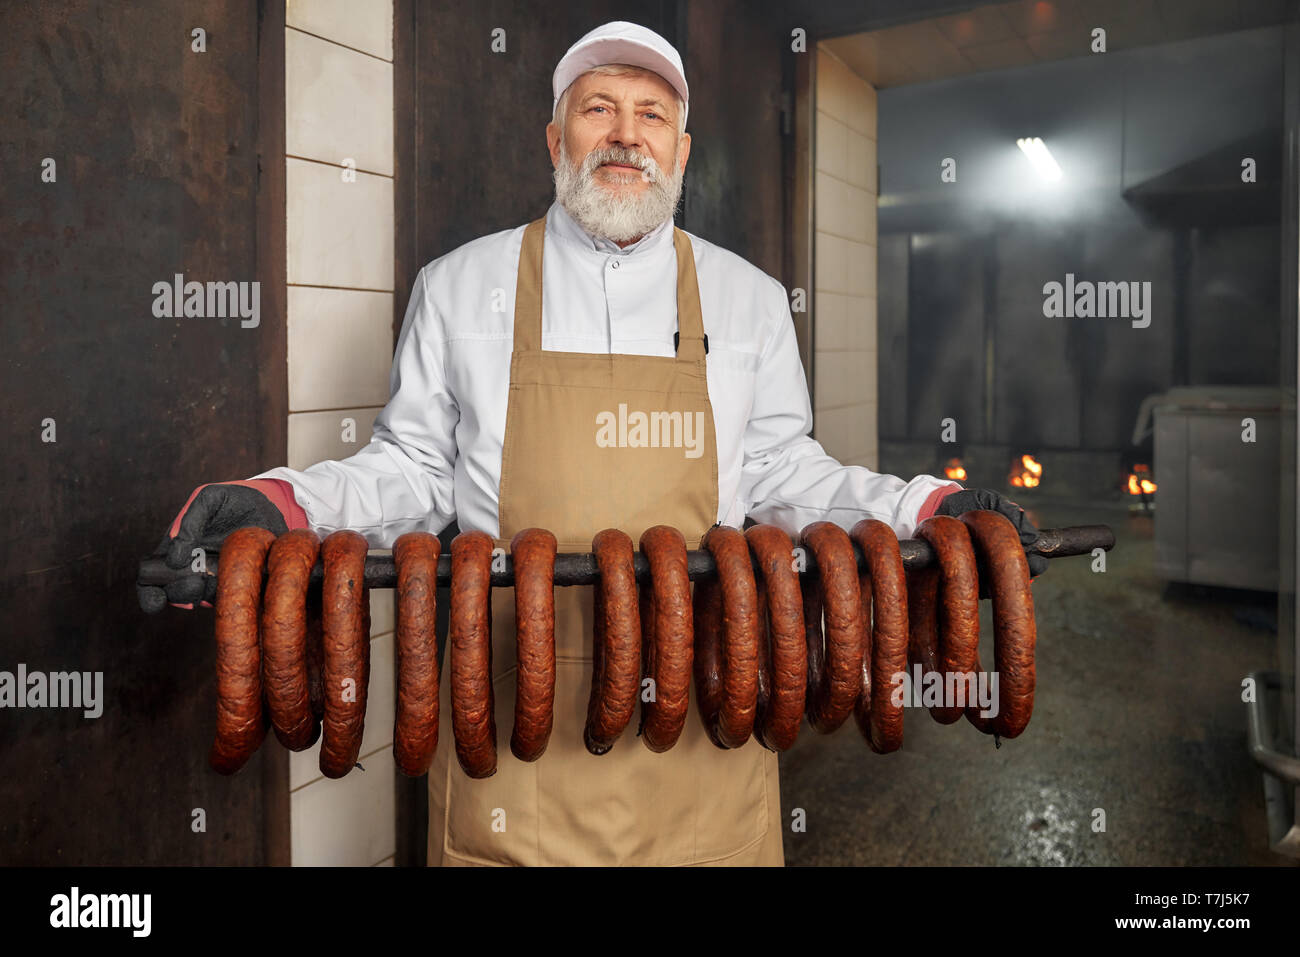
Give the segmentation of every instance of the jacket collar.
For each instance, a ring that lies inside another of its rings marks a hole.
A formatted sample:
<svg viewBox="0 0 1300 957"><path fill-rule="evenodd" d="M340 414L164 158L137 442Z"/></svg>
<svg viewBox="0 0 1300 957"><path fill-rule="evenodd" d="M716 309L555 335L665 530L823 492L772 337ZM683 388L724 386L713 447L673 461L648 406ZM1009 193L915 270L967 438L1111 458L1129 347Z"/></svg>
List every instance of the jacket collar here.
<svg viewBox="0 0 1300 957"><path fill-rule="evenodd" d="M548 213L548 231L566 241L573 242L585 250L606 255L610 254L622 256L642 255L671 242L673 222L669 219L626 248L621 248L611 240L591 234L582 228L558 200L553 202Z"/></svg>

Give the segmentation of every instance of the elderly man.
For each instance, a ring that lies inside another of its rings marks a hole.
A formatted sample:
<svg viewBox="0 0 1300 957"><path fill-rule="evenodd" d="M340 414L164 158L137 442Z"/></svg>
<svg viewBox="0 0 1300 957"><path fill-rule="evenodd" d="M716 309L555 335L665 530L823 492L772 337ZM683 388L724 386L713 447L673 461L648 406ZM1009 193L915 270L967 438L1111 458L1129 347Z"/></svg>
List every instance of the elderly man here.
<svg viewBox="0 0 1300 957"><path fill-rule="evenodd" d="M408 530L442 531L455 517L462 529L484 530L502 546L526 526L551 529L563 550L589 551L594 533L615 526L636 539L652 524L676 526L694 548L713 524L774 523L793 534L812 521L829 520L847 528L866 516L882 519L904 537L937 508L999 507L1033 537L1019 509L990 493L923 476L908 481L835 462L809 434L813 416L782 284L731 253L672 225L692 142L685 130L689 93L678 53L661 36L635 24L615 22L588 33L564 55L553 74L554 116L546 131L557 197L543 219L470 242L423 267L414 285L391 371L391 400L376 420L371 443L356 455L298 471L277 467L249 481L200 487L171 526L169 559L180 568L195 543L213 545L239 524L357 530L381 548ZM503 752L494 777L471 781L454 758L444 667L439 750L428 778L430 864L782 864L782 830L776 755L752 740L736 750L718 751L693 717L672 749L654 754L629 731L604 756L591 755L582 743L592 656L590 589L557 588L555 725L545 755L530 763ZM511 589L493 589L493 662L497 728L510 727L515 695L514 612ZM623 441L620 430L599 427L625 411L682 413L681 447ZM174 604L212 597L201 580L169 589Z"/></svg>

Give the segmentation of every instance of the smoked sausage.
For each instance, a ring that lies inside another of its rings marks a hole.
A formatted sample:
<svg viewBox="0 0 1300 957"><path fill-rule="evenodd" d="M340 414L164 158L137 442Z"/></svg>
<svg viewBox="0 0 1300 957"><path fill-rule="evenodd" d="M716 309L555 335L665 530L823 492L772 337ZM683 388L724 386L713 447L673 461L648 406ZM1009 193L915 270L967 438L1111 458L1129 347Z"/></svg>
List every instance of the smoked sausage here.
<svg viewBox="0 0 1300 957"><path fill-rule="evenodd" d="M983 568L989 580L994 626L995 672L998 676L997 714L991 720L991 730L1001 737L1014 738L1024 730L1032 714L1036 675L1035 666L1036 628L1028 564L1018 533L1006 517L994 511L972 510L960 516L983 560ZM983 730L989 730L989 720L981 719L975 724ZM967 706L967 714L979 711L978 707Z"/></svg>
<svg viewBox="0 0 1300 957"><path fill-rule="evenodd" d="M295 529L282 534L271 547L268 560L268 580L262 609L263 675L266 703L275 733L282 745L293 751L303 751L315 743L320 733L319 722L311 708L307 659L307 595L310 575L320 550L320 539L311 529Z"/></svg>
<svg viewBox="0 0 1300 957"><path fill-rule="evenodd" d="M698 707L710 741L720 749L739 748L749 739L753 729L757 696L758 635L757 594L745 535L734 527L716 525L707 532L701 544L713 556L717 570L716 577L694 583L695 678Z"/></svg>
<svg viewBox="0 0 1300 957"><path fill-rule="evenodd" d="M593 674L584 733L584 744L589 752L596 755L607 753L630 721L635 708L640 676L641 654L641 630L634 565L633 543L627 533L611 528L599 532L593 540L592 548L600 573L593 589Z"/></svg>
<svg viewBox="0 0 1300 957"><path fill-rule="evenodd" d="M217 691L217 716L215 737L209 756L210 765L219 773L232 774L239 770L259 747L266 733L262 702L261 656L259 637L259 616L265 559L276 537L270 530L251 526L236 530L227 536L220 550L215 623Z"/></svg>
<svg viewBox="0 0 1300 957"><path fill-rule="evenodd" d="M934 566L906 570L907 586L907 602L909 625L909 665L921 665L922 673L938 672L938 634L937 601L940 570Z"/></svg>
<svg viewBox="0 0 1300 957"><path fill-rule="evenodd" d="M554 627L554 567L557 544L555 536L545 529L532 528L519 531L511 541L511 551L515 581L514 590L516 615L517 667L515 719L511 740L511 752L522 761L535 761L544 753L552 730L556 671Z"/></svg>
<svg viewBox="0 0 1300 957"><path fill-rule="evenodd" d="M809 524L802 532L802 542L814 555L818 568L817 582L805 580L803 590L808 665L806 706L809 723L821 734L833 732L852 714L861 690L865 639L856 560L848 534L833 523L822 521ZM825 637L822 625L823 614L825 619Z"/></svg>
<svg viewBox="0 0 1300 957"><path fill-rule="evenodd" d="M323 677L324 707L319 764L323 775L330 778L341 778L354 768L360 753L367 699L370 664L369 594L364 582L364 568L368 544L365 538L354 530L340 530L329 534L320 549L324 567L323 598Z"/></svg>
<svg viewBox="0 0 1300 957"><path fill-rule="evenodd" d="M760 731L764 717L769 711L771 704L771 653L766 594L760 576L755 576L758 635L756 661L756 697L753 734L762 746Z"/></svg>
<svg viewBox="0 0 1300 957"><path fill-rule="evenodd" d="M323 614L322 583L318 581L308 589L306 600L306 625L305 650L309 703L314 722L320 723L324 718L324 683Z"/></svg>
<svg viewBox="0 0 1300 957"><path fill-rule="evenodd" d="M453 732L458 760L465 773L472 778L486 778L496 772L496 734L492 672L490 582L493 539L482 531L465 531L454 537L451 547L452 560L449 635L449 661Z"/></svg>
<svg viewBox="0 0 1300 957"><path fill-rule="evenodd" d="M395 635L396 643L397 689L394 729L394 750L396 767L405 775L416 777L428 772L438 741L439 701L439 668L435 626L436 617L437 567L441 546L438 538L430 533L416 531L403 534L394 543L393 552L396 575Z"/></svg>
<svg viewBox="0 0 1300 957"><path fill-rule="evenodd" d="M904 702L897 700L898 676L906 676L909 640L906 578L897 537L889 525L876 519L863 519L851 530L851 538L862 550L866 560L865 570L859 577L861 605L865 613L869 611L870 627L866 634L862 671L862 686L855 710L855 716L859 729L874 752L887 753L898 749L902 744Z"/></svg>
<svg viewBox="0 0 1300 957"><path fill-rule="evenodd" d="M979 581L973 548L966 526L958 519L948 516L932 516L921 523L916 530L917 537L926 540L935 551L938 563L937 641L926 638L921 644L935 646L935 666L943 689L971 688L970 679L978 679L979 607ZM932 717L941 724L950 724L962 718L963 707L945 702L930 708ZM922 694L933 679L923 676Z"/></svg>
<svg viewBox="0 0 1300 957"><path fill-rule="evenodd" d="M639 733L646 747L655 752L667 751L677 742L687 717L693 658L693 624L691 591L687 568L687 548L681 532L669 526L656 525L642 533L639 544L650 565L651 586L641 588L639 605L642 633L643 668L651 683L643 692Z"/></svg>
<svg viewBox="0 0 1300 957"><path fill-rule="evenodd" d="M759 566L760 604L759 680L761 704L756 708L755 735L764 747L777 752L788 749L796 739L802 719L806 696L807 649L798 574L794 570L791 538L781 529L772 525L758 524L745 531L745 539Z"/></svg>

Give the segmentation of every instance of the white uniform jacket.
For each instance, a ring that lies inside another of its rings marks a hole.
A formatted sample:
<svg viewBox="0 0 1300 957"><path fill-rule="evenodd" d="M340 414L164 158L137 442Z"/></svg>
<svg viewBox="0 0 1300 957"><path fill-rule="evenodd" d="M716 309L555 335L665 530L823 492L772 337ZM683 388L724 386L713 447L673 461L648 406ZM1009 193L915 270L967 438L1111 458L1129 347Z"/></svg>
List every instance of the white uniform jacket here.
<svg viewBox="0 0 1300 957"><path fill-rule="evenodd" d="M407 530L439 532L451 522L498 537L498 492L506 418L517 269L524 225L476 239L423 266L415 281L390 372L390 400L374 422L371 442L348 459L321 462L303 470L276 467L255 477L288 480L313 529L323 536L343 527L361 532L374 548L387 548ZM708 346L708 387L718 441L718 521L740 528L746 518L777 525L793 535L812 521L828 520L847 529L865 516L883 520L902 538L912 536L918 511L931 493L951 482L923 475L909 481L837 462L809 435L813 414L784 286L738 256L691 234ZM543 280L543 349L557 351L671 356L674 350L676 269L671 221L624 249L586 233L557 202L547 214Z"/></svg>

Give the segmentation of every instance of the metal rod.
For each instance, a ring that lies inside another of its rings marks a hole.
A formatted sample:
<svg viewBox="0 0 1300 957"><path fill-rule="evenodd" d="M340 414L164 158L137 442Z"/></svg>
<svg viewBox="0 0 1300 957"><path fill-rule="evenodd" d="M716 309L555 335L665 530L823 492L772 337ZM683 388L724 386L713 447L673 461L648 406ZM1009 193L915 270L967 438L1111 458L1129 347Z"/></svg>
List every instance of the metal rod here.
<svg viewBox="0 0 1300 957"><path fill-rule="evenodd" d="M1275 744L1268 707L1270 695L1275 698L1281 692L1282 684L1280 672L1268 670L1257 670L1248 674L1255 687L1255 697L1248 705L1248 750L1252 758L1263 770L1291 786L1300 786L1300 758L1279 749Z"/></svg>
<svg viewBox="0 0 1300 957"><path fill-rule="evenodd" d="M1090 554L1097 548L1109 551L1116 541L1112 529L1104 524L1040 530L1038 539L1025 552L1055 558ZM554 583L559 586L595 584L599 577L595 556L590 553L569 553L556 556ZM365 585L369 588L394 588L396 581L395 563L391 554L369 554L365 563ZM149 557L140 562L137 584L163 586L192 574L186 569L171 569L161 558ZM910 539L899 542L905 569L925 568L935 562L933 549L923 540ZM716 573L715 561L706 550L688 551L688 573L691 581L710 577ZM507 551L495 564L491 579L493 586L514 586L512 561ZM634 569L638 583L649 584L649 562L638 551L634 556ZM439 586L450 585L451 567L450 556L443 553L438 562L437 577ZM812 551L803 549L804 574L816 574L817 568ZM206 566L210 573L218 574L219 552L208 551ZM311 581L317 585L323 578L323 565L318 561L312 571ZM855 543L854 552L860 570L865 570L865 557Z"/></svg>

